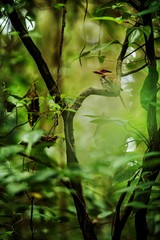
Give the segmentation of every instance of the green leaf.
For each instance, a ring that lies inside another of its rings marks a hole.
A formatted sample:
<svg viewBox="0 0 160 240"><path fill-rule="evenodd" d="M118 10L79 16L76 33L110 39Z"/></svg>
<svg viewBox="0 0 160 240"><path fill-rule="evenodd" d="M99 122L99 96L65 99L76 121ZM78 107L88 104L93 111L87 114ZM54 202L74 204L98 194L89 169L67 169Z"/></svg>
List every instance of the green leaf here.
<svg viewBox="0 0 160 240"><path fill-rule="evenodd" d="M98 13L107 9L117 9L115 8L124 9L122 8L126 5L122 3L117 3L109 6L108 5L103 7L97 8L96 13Z"/></svg>
<svg viewBox="0 0 160 240"><path fill-rule="evenodd" d="M13 6L11 4L7 4L6 7L5 7L8 13L11 14L14 10Z"/></svg>
<svg viewBox="0 0 160 240"><path fill-rule="evenodd" d="M14 36L18 36L19 34L19 32L17 31L12 31L7 33L9 34L7 35Z"/></svg>
<svg viewBox="0 0 160 240"><path fill-rule="evenodd" d="M42 35L40 33L32 31L30 31L29 34L30 37L33 38L42 38Z"/></svg>
<svg viewBox="0 0 160 240"><path fill-rule="evenodd" d="M112 41L108 43L102 43L97 45L93 48L92 48L88 51L81 53L75 60L79 58L80 60L83 56L84 57L90 54L93 54L102 50L108 47L113 44L119 44L121 43L117 40L113 40L115 41ZM105 56L101 56L99 60L100 61L102 61L103 62L105 58Z"/></svg>
<svg viewBox="0 0 160 240"><path fill-rule="evenodd" d="M128 122L129 121L118 118L103 116L90 115L86 115L84 116L89 117L93 119L93 120L90 121L93 123L100 124L104 124L113 123L124 126L127 122L128 124Z"/></svg>
<svg viewBox="0 0 160 240"><path fill-rule="evenodd" d="M84 53L80 54L80 57L83 57L91 53L89 52L91 51L85 51L87 52L82 52Z"/></svg>
<svg viewBox="0 0 160 240"><path fill-rule="evenodd" d="M132 202L127 204L127 206L130 206L134 208L141 209L146 208L149 206L144 203L136 201L134 201Z"/></svg>
<svg viewBox="0 0 160 240"><path fill-rule="evenodd" d="M138 168L138 166L136 165L134 166L128 167L128 168L123 171L123 169L118 175L117 173L114 179L115 184L116 183L126 181L130 179L134 175Z"/></svg>
<svg viewBox="0 0 160 240"><path fill-rule="evenodd" d="M108 43L102 43L97 45L89 51L92 53L94 53L104 49L108 47L113 44L119 44L121 43L117 40L113 40L115 41L112 41Z"/></svg>
<svg viewBox="0 0 160 240"><path fill-rule="evenodd" d="M109 21L115 22L119 24L122 24L124 20L122 17L118 17L116 18L108 16L103 16L101 17L94 17L91 19L96 20Z"/></svg>
<svg viewBox="0 0 160 240"><path fill-rule="evenodd" d="M139 40L143 38L144 38L143 33L147 38L148 39L151 33L151 29L150 26L138 26L140 27L128 28L127 30L127 34L129 37L129 43L133 43L137 42L137 38Z"/></svg>
<svg viewBox="0 0 160 240"><path fill-rule="evenodd" d="M21 146L11 145L13 146L9 146L1 147L0 150L0 160L4 160L8 158L13 155L17 154L19 152L23 149Z"/></svg>
<svg viewBox="0 0 160 240"><path fill-rule="evenodd" d="M149 26L141 26L140 29L144 34L147 38L148 39L151 33L151 27Z"/></svg>
<svg viewBox="0 0 160 240"><path fill-rule="evenodd" d="M29 132L24 135L23 134L22 141L23 141L27 143L30 143L32 145L38 141L44 133L44 131L42 130L35 130L30 132Z"/></svg>
<svg viewBox="0 0 160 240"><path fill-rule="evenodd" d="M19 192L21 192L27 189L28 188L28 184L25 182L17 182L19 183L14 182L12 183L11 183L7 186L7 190L9 194L14 195L18 193Z"/></svg>
<svg viewBox="0 0 160 240"><path fill-rule="evenodd" d="M116 191L115 190L115 194L129 193L131 193L135 190L135 186L128 186L130 187L125 187L120 189Z"/></svg>
<svg viewBox="0 0 160 240"><path fill-rule="evenodd" d="M101 219L105 218L113 214L113 211L105 211L101 212L99 215L98 213L98 218Z"/></svg>
<svg viewBox="0 0 160 240"><path fill-rule="evenodd" d="M129 42L130 44L136 42L137 42L137 38L138 40L143 37L143 35L140 30L139 27L137 27L133 29L129 28L127 31L128 36L129 34Z"/></svg>
<svg viewBox="0 0 160 240"><path fill-rule="evenodd" d="M159 0L157 1L155 1L151 2L150 6L146 9L136 14L133 15L137 16L142 16L148 14L154 13L158 12L160 8L160 4Z"/></svg>
<svg viewBox="0 0 160 240"><path fill-rule="evenodd" d="M23 134L22 141L28 144L27 145L26 153L29 155L31 151L32 146L39 140L44 133L44 131L42 130L36 130L29 132L24 135Z"/></svg>
<svg viewBox="0 0 160 240"><path fill-rule="evenodd" d="M60 10L66 5L63 3L56 3L58 4L54 4L53 7L59 10Z"/></svg>
<svg viewBox="0 0 160 240"><path fill-rule="evenodd" d="M103 63L105 59L105 56L98 56L98 59L100 63Z"/></svg>
<svg viewBox="0 0 160 240"><path fill-rule="evenodd" d="M128 36L137 28L135 27L129 27L128 29L127 27L126 34Z"/></svg>
<svg viewBox="0 0 160 240"><path fill-rule="evenodd" d="M144 109L148 111L149 107L153 100L156 95L157 91L158 74L158 73L153 67L149 67L149 72L143 84L140 94L140 98L141 104Z"/></svg>
<svg viewBox="0 0 160 240"><path fill-rule="evenodd" d="M39 182L43 182L52 178L55 178L57 176L57 172L52 169L46 169L42 170L34 174L30 179L31 183L34 183L32 184Z"/></svg>

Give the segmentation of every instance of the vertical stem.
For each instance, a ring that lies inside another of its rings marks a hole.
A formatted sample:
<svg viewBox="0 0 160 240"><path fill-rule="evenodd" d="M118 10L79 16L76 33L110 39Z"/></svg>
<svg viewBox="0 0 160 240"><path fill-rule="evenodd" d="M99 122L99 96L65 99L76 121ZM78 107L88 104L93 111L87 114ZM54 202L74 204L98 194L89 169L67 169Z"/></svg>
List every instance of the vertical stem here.
<svg viewBox="0 0 160 240"><path fill-rule="evenodd" d="M81 182L80 178L76 177L76 179L72 179L70 180L70 184L66 184L64 183L71 193L76 209L77 213L77 215L80 227L81 228L84 240L98 240L94 231L94 227L87 213L85 200L83 196L83 194ZM76 156L73 128L73 118L75 114L74 112L66 111L64 111L62 115L63 116L64 126L66 145L67 166L73 171L77 168L80 169L78 160Z"/></svg>
<svg viewBox="0 0 160 240"><path fill-rule="evenodd" d="M59 50L58 62L57 73L57 85L60 80L60 73L62 61L62 54L64 39L64 32L66 24L65 18L66 16L67 11L66 10L66 6L67 0L64 0L63 3L64 5L62 9L62 18L61 33L60 41Z"/></svg>
<svg viewBox="0 0 160 240"><path fill-rule="evenodd" d="M147 14L142 16L143 24L144 27L150 27L150 33L149 37L145 35L144 36L145 40L146 52L146 56L148 60L149 71L148 76L153 76L148 80L152 81L152 86L154 85L156 90L157 86L158 76L156 68L156 61L154 45L153 27L152 22L152 16L151 14ZM147 127L149 138L150 146L147 153L151 151L151 153L159 151L159 147L160 143L158 134L157 123L157 114L156 109L157 97L156 94L149 106L147 113ZM136 240L147 240L148 234L148 228L146 218L147 212L147 208L142 208L144 209L139 209L136 211L135 218L136 236ZM159 173L159 169L157 167L153 167L152 165L152 161L155 160L155 157L151 155L148 159L146 154L143 161L144 165L139 183L152 181L155 181ZM148 205L151 193L152 186L147 189L146 188L146 193L141 192L135 199L135 201L138 201L144 203ZM145 10L145 2L147 1L141 1L141 6L142 10ZM150 162L150 166L148 166L146 171L145 162ZM154 72L156 74L150 74L151 72L150 71ZM145 175L145 171L149 172ZM142 181L142 177L143 175L143 179Z"/></svg>

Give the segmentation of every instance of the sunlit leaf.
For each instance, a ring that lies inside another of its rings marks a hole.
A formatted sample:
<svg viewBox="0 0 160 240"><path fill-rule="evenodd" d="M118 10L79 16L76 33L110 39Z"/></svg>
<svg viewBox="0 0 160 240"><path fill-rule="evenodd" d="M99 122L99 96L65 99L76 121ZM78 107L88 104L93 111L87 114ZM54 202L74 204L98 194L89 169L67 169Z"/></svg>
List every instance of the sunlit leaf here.
<svg viewBox="0 0 160 240"><path fill-rule="evenodd" d="M18 36L19 34L19 32L15 31L10 31L12 32L8 32L8 35L14 36Z"/></svg>
<svg viewBox="0 0 160 240"><path fill-rule="evenodd" d="M133 29L135 30L131 29L127 30L128 32L129 38L129 42L130 44L136 42L138 38L139 39L143 37L143 35L138 27L137 27L135 28Z"/></svg>
<svg viewBox="0 0 160 240"><path fill-rule="evenodd" d="M128 29L127 27L126 33L128 37L136 28L137 27L130 27Z"/></svg>
<svg viewBox="0 0 160 240"><path fill-rule="evenodd" d="M22 141L27 142L25 143L30 143L32 145L38 141L42 136L44 133L44 131L42 130L36 130L28 132L22 136Z"/></svg>
<svg viewBox="0 0 160 240"><path fill-rule="evenodd" d="M56 3L58 4L54 4L53 7L59 10L60 10L66 5L63 3Z"/></svg>
<svg viewBox="0 0 160 240"><path fill-rule="evenodd" d="M96 20L109 21L115 22L119 24L122 24L124 20L122 17L118 17L116 18L108 16L103 16L101 17L94 17L91 19Z"/></svg>
<svg viewBox="0 0 160 240"><path fill-rule="evenodd" d="M22 142L27 143L27 146L26 153L29 155L31 151L32 146L41 138L44 133L44 131L42 130L33 130L35 131L28 132L22 136Z"/></svg>
<svg viewBox="0 0 160 240"><path fill-rule="evenodd" d="M101 219L105 218L113 214L113 211L103 211L102 213L98 214L98 218Z"/></svg>
<svg viewBox="0 0 160 240"><path fill-rule="evenodd" d="M118 174L116 174L114 179L115 183L126 181L130 179L134 175L138 168L137 164L136 166L132 166L127 168L128 169L123 170Z"/></svg>

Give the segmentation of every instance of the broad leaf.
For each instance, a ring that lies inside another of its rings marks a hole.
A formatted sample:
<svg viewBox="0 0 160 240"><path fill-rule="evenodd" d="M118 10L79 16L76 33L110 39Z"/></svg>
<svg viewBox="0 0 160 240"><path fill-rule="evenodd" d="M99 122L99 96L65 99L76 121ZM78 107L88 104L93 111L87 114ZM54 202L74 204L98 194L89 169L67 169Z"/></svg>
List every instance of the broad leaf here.
<svg viewBox="0 0 160 240"><path fill-rule="evenodd" d="M153 100L156 95L157 91L158 72L152 67L149 67L149 72L145 80L140 93L140 98L141 104L144 109L148 111L149 107Z"/></svg>
<svg viewBox="0 0 160 240"><path fill-rule="evenodd" d="M21 146L11 145L9 146L5 146L0 148L0 160L4 160L10 157L11 156L12 156L20 152L23 148Z"/></svg>
<svg viewBox="0 0 160 240"><path fill-rule="evenodd" d="M150 5L147 9L143 10L140 12L136 14L133 14L137 16L142 16L148 14L154 13L158 12L160 8L160 4L159 0L154 0L156 1L151 1Z"/></svg>
<svg viewBox="0 0 160 240"><path fill-rule="evenodd" d="M116 183L126 181L132 178L135 173L138 169L138 166L136 165L129 167L123 171L123 170L118 174L115 175L114 182Z"/></svg>
<svg viewBox="0 0 160 240"><path fill-rule="evenodd" d="M36 130L29 132L24 135L23 134L22 141L25 143L27 143L27 146L26 153L29 155L31 151L32 146L39 140L44 133L44 131L42 130Z"/></svg>
<svg viewBox="0 0 160 240"><path fill-rule="evenodd" d="M84 116L89 117L93 119L93 120L90 121L93 123L100 124L104 124L113 123L124 126L129 122L126 120L125 120L118 118L104 116L92 115L86 115Z"/></svg>
<svg viewBox="0 0 160 240"><path fill-rule="evenodd" d="M151 27L149 26L142 26L144 27L140 27L140 30L143 32L147 39L148 39L151 33Z"/></svg>
<svg viewBox="0 0 160 240"><path fill-rule="evenodd" d="M23 134L22 141L23 141L27 143L30 143L32 145L38 141L44 133L44 131L42 130L35 130L30 132L29 132L24 135Z"/></svg>

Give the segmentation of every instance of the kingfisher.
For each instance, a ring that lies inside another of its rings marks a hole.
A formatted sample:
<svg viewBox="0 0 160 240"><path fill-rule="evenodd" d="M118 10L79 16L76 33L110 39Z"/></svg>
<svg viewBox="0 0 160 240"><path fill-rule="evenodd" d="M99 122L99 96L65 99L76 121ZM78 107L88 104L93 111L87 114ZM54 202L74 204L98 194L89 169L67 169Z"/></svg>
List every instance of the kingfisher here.
<svg viewBox="0 0 160 240"><path fill-rule="evenodd" d="M94 71L92 71L96 74L100 75L100 81L103 88L105 90L108 92L112 92L118 94L118 96L119 96L124 107L126 107L123 99L121 95L120 96L120 91L122 91L121 87L118 81L117 80L116 75L109 70L103 69Z"/></svg>

